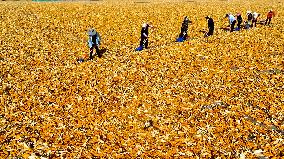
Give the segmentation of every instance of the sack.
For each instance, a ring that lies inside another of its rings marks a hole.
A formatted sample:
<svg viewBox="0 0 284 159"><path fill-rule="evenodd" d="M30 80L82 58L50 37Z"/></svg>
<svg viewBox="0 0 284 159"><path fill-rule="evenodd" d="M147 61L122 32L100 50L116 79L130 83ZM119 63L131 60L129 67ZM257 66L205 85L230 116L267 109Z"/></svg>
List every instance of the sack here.
<svg viewBox="0 0 284 159"><path fill-rule="evenodd" d="M80 58L76 61L79 63L81 63L85 61L85 59L84 58Z"/></svg>
<svg viewBox="0 0 284 159"><path fill-rule="evenodd" d="M139 47L134 50L136 51L142 51L143 50L143 46L139 46Z"/></svg>
<svg viewBox="0 0 284 159"><path fill-rule="evenodd" d="M183 42L184 41L183 37L180 37L176 39L176 42Z"/></svg>

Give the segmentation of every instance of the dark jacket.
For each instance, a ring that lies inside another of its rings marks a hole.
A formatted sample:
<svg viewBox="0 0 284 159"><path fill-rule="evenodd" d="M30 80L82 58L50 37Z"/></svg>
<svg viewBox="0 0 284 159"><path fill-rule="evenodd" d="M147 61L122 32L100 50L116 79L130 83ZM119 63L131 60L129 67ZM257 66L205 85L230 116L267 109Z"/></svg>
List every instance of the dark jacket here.
<svg viewBox="0 0 284 159"><path fill-rule="evenodd" d="M96 33L95 35L90 36L89 43L91 42L92 44L90 45L96 45L94 46L100 45L101 39L100 35L98 34L100 33Z"/></svg>
<svg viewBox="0 0 284 159"><path fill-rule="evenodd" d="M212 18L208 18L208 28L211 29L209 28L213 29L214 27L214 20Z"/></svg>
<svg viewBox="0 0 284 159"><path fill-rule="evenodd" d="M187 18L185 18L182 24L181 30L184 32L187 32L188 31L188 27L189 21Z"/></svg>
<svg viewBox="0 0 284 159"><path fill-rule="evenodd" d="M237 18L237 20L240 24L243 20L242 18L241 15L238 15Z"/></svg>
<svg viewBox="0 0 284 159"><path fill-rule="evenodd" d="M146 38L147 38L149 34L148 33L149 26L148 23L146 27L142 27L141 32L141 38ZM146 34L147 37L145 37L144 33L145 34Z"/></svg>
<svg viewBox="0 0 284 159"><path fill-rule="evenodd" d="M248 16L248 21L252 20L253 18L253 17L252 13L250 13L246 16Z"/></svg>

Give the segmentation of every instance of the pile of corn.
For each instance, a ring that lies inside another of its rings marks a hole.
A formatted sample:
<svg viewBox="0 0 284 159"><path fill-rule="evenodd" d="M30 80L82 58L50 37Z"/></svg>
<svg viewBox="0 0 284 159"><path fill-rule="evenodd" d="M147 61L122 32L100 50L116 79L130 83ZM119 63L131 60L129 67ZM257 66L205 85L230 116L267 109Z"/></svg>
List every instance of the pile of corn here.
<svg viewBox="0 0 284 159"><path fill-rule="evenodd" d="M150 157L177 158L202 157L200 158L219 157L224 158L283 157L284 113L284 88L283 83L284 69L283 54L284 50L283 15L284 8L283 2L263 0L257 1L205 1L171 1L164 2L158 1L120 1L70 2L0 2L0 9L0 37L1 41L0 58L0 157L46 158L89 158L93 157L118 158ZM224 18L224 14L242 12L244 20L247 9L261 13L260 20L266 19L267 10L272 9L277 11L277 15L272 21L272 26L257 25L257 28L230 33L219 29L228 25L228 20ZM79 64L75 60L84 54L88 54L86 30L93 27L101 34L103 45L107 50L101 58ZM154 25L149 34L150 49L139 52L134 51L139 44L141 24L148 21ZM179 44L174 42L179 33L184 15L194 22L189 27L189 37L193 39ZM215 29L214 36L205 39L200 31L207 28L206 15L212 16L215 21Z"/></svg>

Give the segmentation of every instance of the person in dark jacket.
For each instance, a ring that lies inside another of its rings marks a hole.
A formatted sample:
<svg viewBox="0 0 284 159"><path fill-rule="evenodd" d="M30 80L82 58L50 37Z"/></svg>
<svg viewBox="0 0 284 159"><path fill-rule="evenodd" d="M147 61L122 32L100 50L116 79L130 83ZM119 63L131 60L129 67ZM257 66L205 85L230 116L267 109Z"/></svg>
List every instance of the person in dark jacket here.
<svg viewBox="0 0 284 159"><path fill-rule="evenodd" d="M208 28L209 30L207 34L206 32L206 36L210 36L213 35L214 29L214 21L211 17L207 16L205 17L208 23Z"/></svg>
<svg viewBox="0 0 284 159"><path fill-rule="evenodd" d="M237 26L239 30L241 27L241 25L243 21L241 14L242 13L238 13L237 16Z"/></svg>
<svg viewBox="0 0 284 159"><path fill-rule="evenodd" d="M180 35L178 36L184 40L186 40L188 36L187 32L188 34L188 24L191 23L188 18L187 16L186 16L183 21L180 34Z"/></svg>
<svg viewBox="0 0 284 159"><path fill-rule="evenodd" d="M149 28L149 27L153 27L154 26L147 24L149 23L145 23L142 25L141 34L140 47L143 47L147 49L148 47L148 40L149 30L148 32Z"/></svg>
<svg viewBox="0 0 284 159"><path fill-rule="evenodd" d="M253 16L253 15L251 11L247 11L247 28L248 28L252 27L253 23L252 24Z"/></svg>
<svg viewBox="0 0 284 159"><path fill-rule="evenodd" d="M93 58L93 50L95 49L98 56L98 57L102 57L102 54L100 52L99 47L101 40L101 38L98 32L94 29L89 29L88 32L89 38L88 43L90 50L90 54L89 59L92 60Z"/></svg>

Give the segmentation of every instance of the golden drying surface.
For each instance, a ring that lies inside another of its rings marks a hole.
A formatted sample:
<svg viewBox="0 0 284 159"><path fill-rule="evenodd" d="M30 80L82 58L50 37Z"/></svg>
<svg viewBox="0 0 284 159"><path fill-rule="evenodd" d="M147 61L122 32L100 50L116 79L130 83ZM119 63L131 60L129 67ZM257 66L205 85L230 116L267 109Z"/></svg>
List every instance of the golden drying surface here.
<svg viewBox="0 0 284 159"><path fill-rule="evenodd" d="M118 2L114 1L78 2L55 2L45 3L23 2L0 2L0 39L1 43L0 56L0 158L10 157L39 158L89 158L93 157L118 158L152 157L171 158L207 158L211 157L232 158L250 158L262 156L279 158L283 157L284 113L284 88L283 84L284 68L283 56L284 52L284 19L284 6L282 0L237 1L212 0L156 1L144 0ZM270 27L260 25L255 29L231 33L218 29L227 25L227 19L222 19L227 12L241 12L244 18L247 9L259 12L261 21L271 7L278 13ZM76 63L77 58L88 52L86 30L90 27L95 27L102 37L103 44L108 50L101 59L96 57L92 62ZM133 52L139 43L141 24L146 21L150 22L155 26L149 33L150 49L140 52ZM194 22L189 27L189 36L194 39L183 43L173 43L179 32L184 15ZM204 39L199 31L208 27L204 16L211 15L216 22L214 36Z"/></svg>

